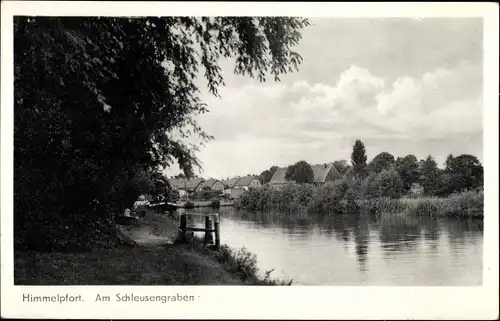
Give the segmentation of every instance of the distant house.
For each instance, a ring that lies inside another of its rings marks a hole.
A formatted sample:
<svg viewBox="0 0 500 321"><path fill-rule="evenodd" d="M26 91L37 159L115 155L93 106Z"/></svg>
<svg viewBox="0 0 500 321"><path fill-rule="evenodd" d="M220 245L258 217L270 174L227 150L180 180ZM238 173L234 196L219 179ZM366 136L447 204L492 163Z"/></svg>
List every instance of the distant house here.
<svg viewBox="0 0 500 321"><path fill-rule="evenodd" d="M291 182L285 179L287 168L288 167L279 167L275 172L269 182L269 185L274 188L278 189L282 187L291 183Z"/></svg>
<svg viewBox="0 0 500 321"><path fill-rule="evenodd" d="M209 188L212 190L223 192L224 190L224 185L222 181L215 179L211 178L202 183L201 189L202 188Z"/></svg>
<svg viewBox="0 0 500 321"><path fill-rule="evenodd" d="M333 182L337 180L342 178L342 176L333 163L326 163L325 164L313 165L312 167L314 175L314 184L321 185L326 183Z"/></svg>
<svg viewBox="0 0 500 321"><path fill-rule="evenodd" d="M235 177L230 179L224 180L222 181L225 190L233 188L237 182L240 178L241 177Z"/></svg>
<svg viewBox="0 0 500 321"><path fill-rule="evenodd" d="M170 179L168 180L171 187L175 190L179 191L179 196L183 196L187 194L190 194L199 190L205 181L203 178L194 178L192 179Z"/></svg>
<svg viewBox="0 0 500 321"><path fill-rule="evenodd" d="M249 175L247 176L242 177L234 183L234 188L242 188L246 190L247 190L252 187L256 188L262 186L262 184L258 178L255 176Z"/></svg>
<svg viewBox="0 0 500 321"><path fill-rule="evenodd" d="M238 197L251 187L257 187L262 186L261 181L255 176L249 175L247 176L239 177L231 179L226 184L225 188L224 193L234 199Z"/></svg>
<svg viewBox="0 0 500 321"><path fill-rule="evenodd" d="M231 196L231 192L234 187L236 183L240 178L241 177L233 177L233 178L221 181L223 182L224 188L223 193L229 196Z"/></svg>
<svg viewBox="0 0 500 321"><path fill-rule="evenodd" d="M256 187L261 186L261 182L257 178L256 176L252 176L248 175L250 176L236 177L223 181L224 185L224 193L234 199L240 195L246 190L251 187Z"/></svg>
<svg viewBox="0 0 500 321"><path fill-rule="evenodd" d="M334 181L341 178L342 176L337 169L332 163L323 164L311 165L313 171L314 177L313 184L318 185L322 185L326 183ZM287 167L282 167L277 169L270 181L269 184L272 187L278 189L291 183L291 181L285 179Z"/></svg>

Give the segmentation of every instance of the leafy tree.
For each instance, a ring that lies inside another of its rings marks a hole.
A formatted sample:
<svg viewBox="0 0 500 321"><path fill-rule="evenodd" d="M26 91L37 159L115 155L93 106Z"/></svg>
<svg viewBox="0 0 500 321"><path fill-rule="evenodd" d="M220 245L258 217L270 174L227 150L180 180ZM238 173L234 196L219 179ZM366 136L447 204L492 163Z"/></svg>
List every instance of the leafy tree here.
<svg viewBox="0 0 500 321"><path fill-rule="evenodd" d="M454 158L452 154L449 154L446 159L445 162L445 168L448 168L453 165L452 164Z"/></svg>
<svg viewBox="0 0 500 321"><path fill-rule="evenodd" d="M420 180L423 188L426 195L434 195L437 189L438 180L439 176L439 169L436 162L430 154L422 163L420 170L421 172L421 178Z"/></svg>
<svg viewBox="0 0 500 321"><path fill-rule="evenodd" d="M380 173L376 174L372 174L372 178L369 180L368 187L368 193L370 197L383 197L398 198L402 196L404 192L404 184L398 172L394 169L383 169Z"/></svg>
<svg viewBox="0 0 500 321"><path fill-rule="evenodd" d="M453 158L448 161L445 169L445 173L449 174L451 177L454 191L458 191L474 189L483 186L483 167L477 157L467 154L463 154L454 158Z"/></svg>
<svg viewBox="0 0 500 321"><path fill-rule="evenodd" d="M367 164L367 158L364 144L359 140L356 140L354 145L353 147L353 151L351 155L351 161L353 168L354 174L358 176L364 176Z"/></svg>
<svg viewBox="0 0 500 321"><path fill-rule="evenodd" d="M387 152L382 152L375 156L368 166L368 170L371 172L378 173L385 169L389 169L395 164L395 160L394 156Z"/></svg>
<svg viewBox="0 0 500 321"><path fill-rule="evenodd" d="M222 57L235 59L234 73L265 81L269 74L277 81L281 74L296 70L303 58L291 49L301 38L299 31L309 24L307 20L287 17L159 17L137 18L107 17L28 17L16 16L14 20L14 171L15 236L16 245L32 244L36 248L52 249L67 246L66 239L78 239L66 228L79 220L77 231L100 229L93 223L106 221L112 211L125 205L132 196L117 195L141 171L154 172L171 164L175 159L187 177L193 176L193 167L200 167L196 156L197 146L183 143L184 138L198 135L204 142L212 138L197 125L194 117L207 111L206 105L201 101L196 81L200 68L204 69L209 91L218 97L218 87L225 85L218 59ZM107 207L95 211L93 199ZM90 239L82 234L81 239Z"/></svg>
<svg viewBox="0 0 500 321"><path fill-rule="evenodd" d="M268 183L271 180L272 176L272 175L269 170L264 170L259 176L260 181L264 184Z"/></svg>
<svg viewBox="0 0 500 321"><path fill-rule="evenodd" d="M396 160L395 167L399 174L403 182L404 189L408 192L411 188L412 184L418 182L420 175L418 168L418 162L415 156L410 154L402 158L399 158Z"/></svg>
<svg viewBox="0 0 500 321"><path fill-rule="evenodd" d="M300 161L295 164L288 167L285 175L285 179L299 183L312 183L314 180L314 174L311 165L304 161Z"/></svg>
<svg viewBox="0 0 500 321"><path fill-rule="evenodd" d="M264 184L268 183L272 178L272 177L278 168L277 166L272 166L271 168L262 172L259 176L260 181Z"/></svg>

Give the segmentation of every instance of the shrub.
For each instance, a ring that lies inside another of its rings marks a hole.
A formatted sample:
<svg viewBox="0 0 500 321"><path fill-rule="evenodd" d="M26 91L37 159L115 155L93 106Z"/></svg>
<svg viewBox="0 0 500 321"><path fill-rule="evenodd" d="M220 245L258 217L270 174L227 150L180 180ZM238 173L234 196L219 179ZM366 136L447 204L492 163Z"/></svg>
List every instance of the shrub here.
<svg viewBox="0 0 500 321"><path fill-rule="evenodd" d="M404 192L403 182L399 174L396 170L392 169L384 169L379 173L375 175L369 177L368 182L368 189L367 194L371 197L381 197L398 198L402 196Z"/></svg>

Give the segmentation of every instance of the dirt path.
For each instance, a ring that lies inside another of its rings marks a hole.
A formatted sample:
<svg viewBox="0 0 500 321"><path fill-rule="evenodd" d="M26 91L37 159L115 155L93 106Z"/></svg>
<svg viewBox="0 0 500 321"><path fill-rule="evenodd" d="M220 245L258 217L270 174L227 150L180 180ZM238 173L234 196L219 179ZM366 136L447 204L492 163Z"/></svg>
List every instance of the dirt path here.
<svg viewBox="0 0 500 321"><path fill-rule="evenodd" d="M134 226L127 227L123 226L119 227L120 231L133 240L140 246L155 246L160 245L173 244L173 242L177 236L178 223L164 215L161 215L152 213L148 213L145 217L141 218L138 227Z"/></svg>
<svg viewBox="0 0 500 321"><path fill-rule="evenodd" d="M15 261L15 285L21 285L243 285L242 281L224 269L222 265L212 257L202 253L185 245L176 245L172 244L177 235L178 223L168 217L148 212L145 217L141 219L138 227L119 227L122 232L138 244L135 248L123 247L94 252L72 253L17 253Z"/></svg>

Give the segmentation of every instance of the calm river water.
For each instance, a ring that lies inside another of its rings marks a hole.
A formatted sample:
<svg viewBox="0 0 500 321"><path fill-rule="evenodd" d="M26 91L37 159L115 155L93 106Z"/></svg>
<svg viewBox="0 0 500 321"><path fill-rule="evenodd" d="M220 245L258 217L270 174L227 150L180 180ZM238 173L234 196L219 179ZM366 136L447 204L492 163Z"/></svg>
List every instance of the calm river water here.
<svg viewBox="0 0 500 321"><path fill-rule="evenodd" d="M230 207L219 209L221 220L221 243L226 244L235 249L246 248L257 255L258 265L261 273L273 269L271 276L292 279L294 285L341 285L346 286L377 285L381 286L400 285L412 286L417 285L429 286L482 285L483 231L483 221L475 219L434 219L414 217L360 217L355 215L345 216L333 215L327 218L319 218L293 219L285 214L259 213L240 211ZM214 210L198 209L194 211L212 212Z"/></svg>

